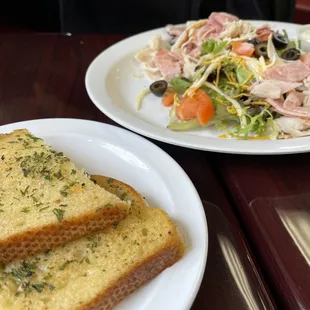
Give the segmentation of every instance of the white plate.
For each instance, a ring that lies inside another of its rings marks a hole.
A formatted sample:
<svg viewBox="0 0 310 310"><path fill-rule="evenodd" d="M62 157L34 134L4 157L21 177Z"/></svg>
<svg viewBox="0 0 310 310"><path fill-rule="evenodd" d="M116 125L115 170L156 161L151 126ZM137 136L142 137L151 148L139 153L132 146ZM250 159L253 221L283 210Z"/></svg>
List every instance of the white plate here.
<svg viewBox="0 0 310 310"><path fill-rule="evenodd" d="M151 95L144 99L142 109L136 113L136 98L139 92L144 88L149 86L150 82L145 78L136 78L143 73L134 59L135 52L144 47L147 43L155 34L163 32L163 29L156 29L133 36L116 44L104 51L92 62L87 71L85 81L87 91L91 99L98 108L109 117L118 123L132 130L151 138L172 144L196 149L229 153L252 154L285 154L306 152L310 150L310 137L298 138L286 140L268 141L249 141L218 138L219 133L213 129L205 129L197 131L185 132L173 132L167 129L168 119L168 109L162 106L159 98ZM275 25L278 30L286 29L290 37L295 38L298 25L278 22L269 22L270 25ZM257 27L268 22L252 21Z"/></svg>
<svg viewBox="0 0 310 310"><path fill-rule="evenodd" d="M133 309L138 310L169 310L173 309L184 310L190 309L199 288L204 272L206 261L208 245L208 235L205 215L201 201L191 181L182 169L169 155L153 144L135 134L116 127L96 122L70 119L44 119L17 123L1 126L0 133L7 133L19 128L26 128L34 134L42 138L55 149L63 152L79 166L85 168L88 173L105 175L118 179L131 185L145 197L150 205L162 208L175 220L184 236L188 247L185 256L176 264L165 271L152 281L123 301L116 309L121 310Z"/></svg>

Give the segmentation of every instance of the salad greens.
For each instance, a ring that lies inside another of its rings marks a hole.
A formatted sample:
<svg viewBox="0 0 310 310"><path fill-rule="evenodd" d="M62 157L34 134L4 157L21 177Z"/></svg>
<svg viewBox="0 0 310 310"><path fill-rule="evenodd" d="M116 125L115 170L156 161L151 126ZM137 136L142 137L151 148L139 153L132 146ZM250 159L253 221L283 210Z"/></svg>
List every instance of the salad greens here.
<svg viewBox="0 0 310 310"><path fill-rule="evenodd" d="M213 53L212 54L216 55L222 51L226 46L228 42L224 40L225 41L219 41L212 39L206 41L202 44L201 51L201 55L209 54Z"/></svg>
<svg viewBox="0 0 310 310"><path fill-rule="evenodd" d="M190 81L186 80L185 79L178 76L175 76L170 82L172 89L177 93L183 93L190 87L192 83Z"/></svg>
<svg viewBox="0 0 310 310"><path fill-rule="evenodd" d="M244 127L239 126L236 132L238 135L242 135L244 139L247 139L250 133L255 133L253 134L261 135L266 132L267 128L267 124L269 125L269 127L273 120L273 116L272 115L268 109L268 107L263 108L258 114L253 115L253 116L248 113L247 112L249 108L247 106L245 109L245 114L247 118L247 123ZM270 121L267 123L267 119L268 120Z"/></svg>
<svg viewBox="0 0 310 310"><path fill-rule="evenodd" d="M194 21L185 25L183 30L169 25L167 32L170 36L170 49L155 49L163 44L157 37L141 55L141 61L149 74L158 73L165 78L168 85L167 90L162 99L162 104L170 109L168 129L175 131L200 130L212 126L221 131L228 131L231 136L241 139L250 139L254 136L264 139L277 139L281 131L278 125L278 120L290 113L276 113L282 109L290 91L301 93L299 86L292 87L292 83L297 86L305 77L293 81L289 76L286 81L282 72L275 74L276 78L265 76L266 72L277 67L282 67L297 60L302 60L297 63L297 67L308 61L310 66L310 56L302 61L303 52L299 50L299 42L290 38L284 28L281 32L272 29L267 25L258 28L227 13L212 13L208 20ZM140 108L142 97L148 93L144 90L138 102ZM300 70L294 69L295 74ZM303 108L301 101L299 108ZM291 90L283 92L286 88Z"/></svg>
<svg viewBox="0 0 310 310"><path fill-rule="evenodd" d="M242 135L245 140L251 134L261 135L266 132L267 122L269 127L273 119L272 115L268 109L269 105L264 102L260 103L264 105L262 109L258 109L256 114L252 115L248 113L251 105L251 101L246 105L242 104L244 97L248 100L248 94L244 93L253 80L253 75L247 68L245 60L235 57L228 56L222 58L220 64L215 67L211 73L219 77L214 79L214 84L206 81L200 88L212 98L212 103L215 111L214 115L211 119L205 126L201 126L196 119L181 121L176 117L176 108L179 103L175 102L170 114L170 121L168 127L170 130L181 131L185 131L200 128L205 128L211 126L215 126L222 130L230 125L235 125L235 134ZM177 76L172 79L170 83L174 91L178 93L185 93L191 87L192 83Z"/></svg>

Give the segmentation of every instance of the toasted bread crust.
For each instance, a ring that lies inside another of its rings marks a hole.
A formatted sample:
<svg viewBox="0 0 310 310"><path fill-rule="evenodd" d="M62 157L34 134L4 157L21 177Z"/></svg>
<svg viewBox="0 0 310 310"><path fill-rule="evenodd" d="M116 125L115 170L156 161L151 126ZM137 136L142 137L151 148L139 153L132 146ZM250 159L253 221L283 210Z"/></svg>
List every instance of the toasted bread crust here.
<svg viewBox="0 0 310 310"><path fill-rule="evenodd" d="M123 200L127 199L143 206L146 205L146 201L144 199L134 188L127 184L113 178L99 175L90 175L91 179L96 182L96 184L103 188L109 192L115 195ZM123 195L126 194L125 198Z"/></svg>
<svg viewBox="0 0 310 310"><path fill-rule="evenodd" d="M120 221L129 214L129 203L123 203L114 195L105 201L100 200L108 191L96 187L83 170L78 168L66 157L60 152L53 151L43 140L34 136L27 129L20 129L7 134L0 134L0 144L1 148L0 161L0 203L1 209L0 217L3 230L13 224L13 229L0 237L0 264L5 264L18 259L22 259L53 248L67 242L100 230L116 222ZM36 223L40 209L34 207L34 201L32 196L25 193L33 183L32 179L36 181L36 187L32 188L32 194L41 190L42 197L50 195L50 201L39 203L44 207L51 202L58 208L58 195L63 199L68 199L69 203L62 205L63 211L66 211L66 217L59 220L52 212L53 207L43 211L40 215L48 212L51 219L43 223ZM78 183L77 192L82 194L75 200L72 209L70 203L71 195L67 198L69 188L73 188ZM103 194L96 197L96 204L91 199L88 206L89 192ZM10 210L20 210L17 217L7 217L5 212L10 212ZM79 206L85 203L87 205L83 212L68 213L73 209L80 211ZM55 187L60 181L66 188L66 192L62 193L63 186L55 191ZM19 160L26 164L32 162L31 168L24 169ZM22 182L26 182L24 191L17 188ZM25 221L26 225L29 218L34 224L22 226ZM44 154L50 154L42 162L40 160ZM40 173L41 169L49 172L45 176ZM87 188L91 187L89 191L81 189L85 184ZM7 193L5 202L3 203L3 193ZM12 196L16 199L13 203L9 203ZM36 167L41 167L37 172ZM71 169L70 173L65 169ZM20 221L22 225L16 225ZM33 176L29 175L32 170Z"/></svg>
<svg viewBox="0 0 310 310"><path fill-rule="evenodd" d="M122 300L144 284L159 275L162 271L176 263L183 255L184 251L181 243L178 244L170 245L147 258L146 260L135 266L116 282L111 284L109 288L105 292L98 296L88 304L76 309L77 310L110 310Z"/></svg>
<svg viewBox="0 0 310 310"><path fill-rule="evenodd" d="M126 274L113 283L101 294L87 304L80 307L74 310L110 310L121 301L137 289L161 273L162 271L171 266L181 259L184 254L184 245L181 236L177 233L177 229L171 220L172 226L175 229L174 234L176 237L155 253L151 254L148 258L132 267ZM103 176L93 175L90 177L97 182L98 185L115 194L118 196L122 193L126 192L134 200L142 206L146 206L146 202L140 194L127 184L114 179L113 182L108 182L109 178Z"/></svg>
<svg viewBox="0 0 310 310"><path fill-rule="evenodd" d="M107 310L111 309L128 295L158 275L167 268L171 266L181 259L184 254L184 245L181 237L178 233L177 227L163 210L157 209L156 213L159 212L167 218L166 226L170 228L166 233L170 236L160 244L141 258L136 260L136 263L128 267L118 274L118 278L110 281L109 285L102 288L100 292L92 299L88 298L85 304L81 305L75 304L70 310ZM146 203L142 196L130 186L119 181L110 178L98 176L92 176L92 180L96 179L98 185L113 193L120 198L126 194L126 198L132 202L132 207L129 211L134 218L139 217L140 211L146 213L155 208L148 208ZM42 243L55 236L65 242L64 237L73 232L79 233L79 228L89 229L88 225L92 225L91 221L86 222L85 218L80 222L75 222L76 226L69 227L72 220L63 221L51 229L55 229L51 236L47 235L40 236ZM118 234L118 229L122 230L121 225L123 221L126 224L126 219L119 223L117 230L115 228L107 228L105 233L109 234L111 229L114 234ZM26 252L32 237L28 235L28 239L23 241L21 248ZM37 241L39 232L33 232ZM149 220L153 221L153 217L147 215ZM108 212L108 207L101 210ZM127 208L124 214L124 218L128 212ZM98 224L101 230L103 224ZM68 238L72 241L72 235ZM111 217L115 215L112 212Z"/></svg>
<svg viewBox="0 0 310 310"><path fill-rule="evenodd" d="M128 212L127 208L123 205L117 205L117 204L112 207L106 207L97 212L85 214L85 215L78 218L69 219L56 223L30 230L20 234L14 235L4 240L0 240L0 263L5 264L17 259L23 259L27 257L56 247L69 241L74 240L91 233L101 230L106 227L120 221L127 216Z"/></svg>

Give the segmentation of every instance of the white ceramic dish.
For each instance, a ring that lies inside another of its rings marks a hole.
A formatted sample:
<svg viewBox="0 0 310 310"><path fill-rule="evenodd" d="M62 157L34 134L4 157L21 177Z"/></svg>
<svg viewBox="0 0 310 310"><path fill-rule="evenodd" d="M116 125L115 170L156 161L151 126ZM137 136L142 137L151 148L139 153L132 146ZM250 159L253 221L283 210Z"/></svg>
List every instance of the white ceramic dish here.
<svg viewBox="0 0 310 310"><path fill-rule="evenodd" d="M87 71L85 81L87 91L91 99L98 108L109 117L118 123L134 131L151 138L172 144L196 149L228 153L251 154L285 154L307 152L310 150L310 137L271 141L271 140L249 141L217 138L220 133L213 129L207 129L185 132L173 132L167 129L168 119L168 109L162 106L159 99L154 96L149 96L144 100L142 109L138 112L136 110L136 98L139 92L144 88L149 86L150 82L145 78L141 77L142 73L138 65L134 59L135 52L144 47L147 43L155 34L163 32L163 29L156 29L133 36L118 43L104 51L92 62ZM268 23L280 30L286 29L290 37L297 38L297 33L298 25L278 22L270 22L252 21L253 24L259 26Z"/></svg>
<svg viewBox="0 0 310 310"><path fill-rule="evenodd" d="M189 310L199 288L204 272L206 261L208 245L208 233L205 215L201 201L191 181L182 169L174 160L158 147L137 135L116 127L100 123L90 121L70 119L45 119L8 124L0 127L0 133L8 133L15 129L26 128L34 134L42 138L56 150L62 151L79 166L85 168L88 173L105 175L118 179L131 185L145 197L150 205L160 207L166 211L175 220L186 240L187 248L185 256L176 264L165 271L152 281L124 300L116 309L121 310L133 309L138 310L169 310L173 309L184 310Z"/></svg>

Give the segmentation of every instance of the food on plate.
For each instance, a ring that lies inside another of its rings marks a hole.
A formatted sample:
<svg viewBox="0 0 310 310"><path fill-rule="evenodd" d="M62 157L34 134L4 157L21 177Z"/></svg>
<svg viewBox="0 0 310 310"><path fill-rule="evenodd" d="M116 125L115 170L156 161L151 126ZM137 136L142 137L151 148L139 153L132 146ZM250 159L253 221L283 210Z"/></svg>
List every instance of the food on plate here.
<svg viewBox="0 0 310 310"><path fill-rule="evenodd" d="M93 175L92 179L108 191L122 199L131 201L130 214L123 220L104 230L65 244L50 251L5 265L0 270L0 308L14 310L64 310L99 309L106 310L111 309L124 298L138 288L178 261L184 255L184 245L175 225L164 211L157 208L148 207L144 199L131 187L114 179Z"/></svg>
<svg viewBox="0 0 310 310"><path fill-rule="evenodd" d="M281 58L282 58L289 61L292 60L290 61L299 60L300 58L300 50L295 48L291 48L286 50L281 54Z"/></svg>
<svg viewBox="0 0 310 310"><path fill-rule="evenodd" d="M95 231L119 221L128 215L130 204L123 201L113 194L93 183L83 169L77 167L61 152L55 151L41 139L33 135L26 128L9 133L11 134L0 134L0 263L4 263L46 250L68 241L72 240Z"/></svg>
<svg viewBox="0 0 310 310"><path fill-rule="evenodd" d="M150 85L150 90L154 95L159 96L163 96L167 89L168 85L168 83L164 80L159 80L161 81L156 81Z"/></svg>
<svg viewBox="0 0 310 310"><path fill-rule="evenodd" d="M268 57L267 47L267 43L265 42L260 42L254 45L255 51L255 55L258 59L261 56L265 58Z"/></svg>
<svg viewBox="0 0 310 310"><path fill-rule="evenodd" d="M137 110L141 109L143 97L154 94L158 96L163 96L162 103L169 110L169 121L167 128L174 131L196 130L214 126L221 132L225 131L228 137L243 139L254 137L265 139L280 139L310 135L308 124L310 120L310 55L300 49L300 41L288 36L286 29L277 29L267 24L256 28L251 22L241 20L237 17L223 12L214 12L206 19L188 22L183 25L167 25L164 32L150 39L148 46L138 51L135 56L146 77L152 81L151 89L142 91L138 98ZM153 87L159 81L161 86L161 92L155 93ZM298 131L289 128L291 123L298 127Z"/></svg>
<svg viewBox="0 0 310 310"><path fill-rule="evenodd" d="M275 47L275 48L280 49L286 48L290 42L287 36L281 34L277 32L273 34L272 41Z"/></svg>

